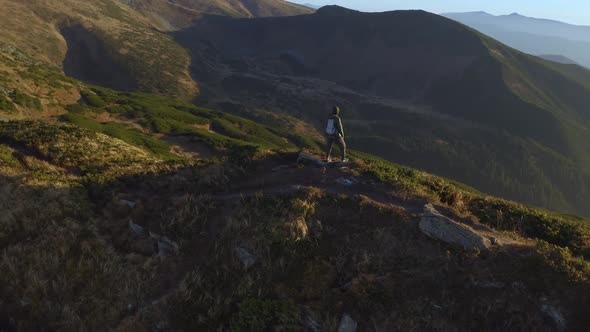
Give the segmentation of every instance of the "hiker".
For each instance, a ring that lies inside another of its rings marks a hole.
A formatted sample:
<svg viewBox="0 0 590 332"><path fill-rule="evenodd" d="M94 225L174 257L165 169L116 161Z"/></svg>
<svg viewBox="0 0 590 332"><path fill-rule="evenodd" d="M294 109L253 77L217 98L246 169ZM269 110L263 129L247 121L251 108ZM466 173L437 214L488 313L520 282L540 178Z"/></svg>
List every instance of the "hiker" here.
<svg viewBox="0 0 590 332"><path fill-rule="evenodd" d="M344 138L344 132L341 120L339 116L340 112L340 108L334 105L332 113L329 118L326 129L327 138L328 142L327 151L327 155L326 160L330 162L332 148L334 143L337 143L341 150L341 162L347 162L346 155L346 144Z"/></svg>

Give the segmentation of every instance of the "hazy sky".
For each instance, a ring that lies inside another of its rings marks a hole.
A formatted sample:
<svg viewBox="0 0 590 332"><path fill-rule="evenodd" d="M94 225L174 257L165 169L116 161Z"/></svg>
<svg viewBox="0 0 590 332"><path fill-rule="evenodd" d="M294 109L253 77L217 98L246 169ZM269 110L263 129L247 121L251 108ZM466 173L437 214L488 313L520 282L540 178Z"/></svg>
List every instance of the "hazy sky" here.
<svg viewBox="0 0 590 332"><path fill-rule="evenodd" d="M366 11L380 11L400 9L422 9L436 13L454 12L475 11L485 11L494 14L508 14L517 12L523 15L542 18L548 18L568 22L568 23L590 25L590 0L295 0L292 2L303 3L309 3L317 5L337 4L346 7Z"/></svg>

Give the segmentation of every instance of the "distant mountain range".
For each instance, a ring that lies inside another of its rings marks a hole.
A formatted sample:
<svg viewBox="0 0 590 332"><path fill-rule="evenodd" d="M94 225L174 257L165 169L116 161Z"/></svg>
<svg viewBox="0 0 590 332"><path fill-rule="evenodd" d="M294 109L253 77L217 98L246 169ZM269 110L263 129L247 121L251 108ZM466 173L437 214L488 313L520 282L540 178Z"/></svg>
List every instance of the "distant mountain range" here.
<svg viewBox="0 0 590 332"><path fill-rule="evenodd" d="M316 5L309 3L305 3L302 5L313 9L318 9L322 7L323 6Z"/></svg>
<svg viewBox="0 0 590 332"><path fill-rule="evenodd" d="M551 55L547 54L549 55L537 55L540 57L546 60L547 60L563 64L577 64L575 61L564 56L560 55Z"/></svg>
<svg viewBox="0 0 590 332"><path fill-rule="evenodd" d="M524 52L535 55L553 54L566 57L583 66L590 67L590 26L582 26L551 20L527 17L516 13L508 15L495 16L485 12L469 12L467 13L448 13L442 15L467 25L508 45Z"/></svg>

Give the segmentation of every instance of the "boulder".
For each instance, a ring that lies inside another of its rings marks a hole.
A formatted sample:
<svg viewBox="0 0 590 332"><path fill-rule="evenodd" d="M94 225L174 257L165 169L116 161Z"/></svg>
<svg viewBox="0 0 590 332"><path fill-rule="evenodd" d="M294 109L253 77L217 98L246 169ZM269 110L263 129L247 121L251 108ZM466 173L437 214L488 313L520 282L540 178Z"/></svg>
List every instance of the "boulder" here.
<svg viewBox="0 0 590 332"><path fill-rule="evenodd" d="M245 249L240 247L239 247L235 249L236 254L238 258L243 265L245 269L249 268L257 262L257 257L250 253Z"/></svg>
<svg viewBox="0 0 590 332"><path fill-rule="evenodd" d="M431 204L427 204L424 208L424 213L421 218L419 225L420 230L426 235L434 239L439 240L452 246L460 248L469 251L477 250L484 251L488 250L492 245L491 241L485 237L477 233L471 228L465 225L456 222L437 211Z"/></svg>
<svg viewBox="0 0 590 332"><path fill-rule="evenodd" d="M130 208L134 208L137 204L136 202L128 201L130 200L121 199L117 202L121 205L126 206Z"/></svg>
<svg viewBox="0 0 590 332"><path fill-rule="evenodd" d="M355 184L356 183L355 179L349 178L341 177L336 180L336 181L338 184L346 186L351 186Z"/></svg>
<svg viewBox="0 0 590 332"><path fill-rule="evenodd" d="M358 325L358 323L352 319L349 315L345 314L344 314L341 319L338 329L338 332L356 332Z"/></svg>
<svg viewBox="0 0 590 332"><path fill-rule="evenodd" d="M305 314L303 317L303 324L309 331L313 332L317 332L321 331L321 327L320 324L315 321L309 314Z"/></svg>
<svg viewBox="0 0 590 332"><path fill-rule="evenodd" d="M138 237L146 237L147 235L145 228L139 225L134 223L130 218L129 223L129 228L133 235L137 236Z"/></svg>
<svg viewBox="0 0 590 332"><path fill-rule="evenodd" d="M563 331L567 330L567 323L560 309L553 305L549 303L549 301L545 298L541 298L540 308L543 314L544 314L551 319L558 331Z"/></svg>
<svg viewBox="0 0 590 332"><path fill-rule="evenodd" d="M163 258L168 257L174 256L179 254L180 246L175 242L169 239L168 237L159 235L149 232L150 237L155 240L158 255Z"/></svg>

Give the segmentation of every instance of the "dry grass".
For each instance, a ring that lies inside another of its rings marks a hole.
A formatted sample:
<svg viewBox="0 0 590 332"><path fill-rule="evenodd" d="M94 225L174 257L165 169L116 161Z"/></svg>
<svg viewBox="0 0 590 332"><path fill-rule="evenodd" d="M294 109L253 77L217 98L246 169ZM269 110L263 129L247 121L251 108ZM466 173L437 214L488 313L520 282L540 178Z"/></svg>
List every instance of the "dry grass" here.
<svg viewBox="0 0 590 332"><path fill-rule="evenodd" d="M419 231L415 218L401 207L378 203L366 196L332 193L312 187L286 193L255 193L245 189L252 178L273 180L267 169L276 166L268 152L251 158L250 167L218 162L162 162L118 140L71 127L29 123L30 131L10 123L0 126L10 141L0 145L0 211L0 267L5 272L0 275L0 320L12 319L14 328L29 330L47 327L58 330L144 329L257 331L266 329L303 330L303 318L310 316L326 330L335 330L344 312L354 318L362 331L429 330L553 330L554 326L541 309L542 305L554 307L563 314L572 330L582 329L590 296L588 263L567 250L540 241L538 247L505 246L484 254L460 252L428 238ZM180 246L179 252L168 257L157 257L154 245L160 245L153 237L132 232L129 221L158 236L165 236ZM293 182L317 174L303 168L289 170L277 177L292 177ZM68 167L93 165L92 176L68 173ZM257 258L253 265L245 267L237 253L244 251ZM25 147L29 149L24 159L14 152ZM326 181L339 174L328 174L338 170L325 170ZM366 180L360 171L353 176ZM120 200L134 203L133 208Z"/></svg>

